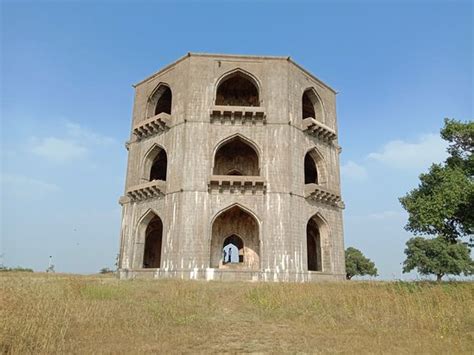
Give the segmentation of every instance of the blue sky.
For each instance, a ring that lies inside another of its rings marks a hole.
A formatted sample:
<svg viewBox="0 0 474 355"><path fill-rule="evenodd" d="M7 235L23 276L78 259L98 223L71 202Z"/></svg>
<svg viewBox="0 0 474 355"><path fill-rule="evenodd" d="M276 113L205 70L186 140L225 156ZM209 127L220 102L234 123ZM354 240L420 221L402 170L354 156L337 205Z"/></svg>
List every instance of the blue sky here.
<svg viewBox="0 0 474 355"><path fill-rule="evenodd" d="M377 264L381 278L390 279L400 276L404 245L410 235L403 228L407 218L397 199L418 184L418 177L430 164L445 159L445 143L438 138L443 117L451 117L466 120L473 118L473 9L470 1L291 1L284 2L254 1L147 2L133 1L37 1L2 1L1 6L1 253L4 264L45 270L51 254L58 271L92 273L105 266L113 267L119 243L120 207L117 202L123 191L126 160L125 142L129 134L133 96L131 85L188 52L287 55L339 91L337 105L340 137L342 168L346 246L358 247Z"/></svg>

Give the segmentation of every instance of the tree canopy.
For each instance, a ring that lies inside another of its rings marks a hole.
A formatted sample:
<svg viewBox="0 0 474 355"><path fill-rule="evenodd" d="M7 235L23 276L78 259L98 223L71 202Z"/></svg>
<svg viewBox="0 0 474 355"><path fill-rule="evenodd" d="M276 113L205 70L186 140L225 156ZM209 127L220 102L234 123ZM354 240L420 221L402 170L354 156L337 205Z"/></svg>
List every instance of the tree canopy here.
<svg viewBox="0 0 474 355"><path fill-rule="evenodd" d="M469 247L461 242L452 243L445 238L439 237L428 239L421 237L411 238L406 244L405 254L408 256L404 263L403 272L405 273L415 269L422 275L426 275L433 274L437 276L437 280L441 281L442 277L449 274L454 275L471 275L474 271L474 265L471 259Z"/></svg>
<svg viewBox="0 0 474 355"><path fill-rule="evenodd" d="M374 263L369 259L363 255L361 251L353 247L348 247L345 252L346 270L346 277L349 281L353 276L360 275L358 276L368 275L373 276L377 276L377 270Z"/></svg>
<svg viewBox="0 0 474 355"><path fill-rule="evenodd" d="M459 238L469 237L471 242L474 231L474 159L473 155L474 145L474 121L464 122L445 118L445 124L440 136L449 143L448 152L450 156L441 164L433 164L427 173L420 175L420 185L399 200L409 215L409 219L405 229L416 234L438 235L442 236L452 243L456 243Z"/></svg>

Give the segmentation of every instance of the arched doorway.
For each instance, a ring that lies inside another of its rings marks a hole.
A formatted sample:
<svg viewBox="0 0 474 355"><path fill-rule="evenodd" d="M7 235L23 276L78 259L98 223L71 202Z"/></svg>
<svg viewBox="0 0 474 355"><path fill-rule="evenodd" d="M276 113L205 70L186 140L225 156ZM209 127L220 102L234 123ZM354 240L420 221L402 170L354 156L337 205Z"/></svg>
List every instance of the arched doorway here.
<svg viewBox="0 0 474 355"><path fill-rule="evenodd" d="M159 153L154 157L152 165L150 171L150 181L157 180L161 180L166 181L167 169L167 157L166 153L162 148Z"/></svg>
<svg viewBox="0 0 474 355"><path fill-rule="evenodd" d="M236 136L223 144L219 147L215 155L213 173L215 175L232 175L255 176L259 176L259 160L257 152L250 144L240 137Z"/></svg>
<svg viewBox="0 0 474 355"><path fill-rule="evenodd" d="M223 245L223 264L227 264L231 263L235 264L244 262L244 243L242 239L237 235L233 234L225 239Z"/></svg>
<svg viewBox="0 0 474 355"><path fill-rule="evenodd" d="M304 162L304 166L305 184L313 183L318 184L318 173L316 165L316 163L310 153L308 152L305 156Z"/></svg>
<svg viewBox="0 0 474 355"><path fill-rule="evenodd" d="M307 224L306 229L307 264L308 271L317 271L330 272L332 268L331 263L331 241L329 235L329 229L325 220L317 213L310 218Z"/></svg>
<svg viewBox="0 0 474 355"><path fill-rule="evenodd" d="M150 181L159 180L166 181L167 177L167 154L165 150L161 147L155 144L146 154L144 159L142 171L142 181Z"/></svg>
<svg viewBox="0 0 474 355"><path fill-rule="evenodd" d="M165 86L158 99L156 104L155 111L155 115L162 113L172 114L171 113L172 95L171 91L169 87Z"/></svg>
<svg viewBox="0 0 474 355"><path fill-rule="evenodd" d="M234 206L220 213L213 221L212 226L211 250L210 267L215 268L222 268L235 267L250 270L258 270L260 266L260 257L259 226L257 221L254 216L239 206ZM228 252L230 249L230 263Z"/></svg>
<svg viewBox="0 0 474 355"><path fill-rule="evenodd" d="M147 226L145 233L145 240L143 262L143 268L160 268L161 264L162 240L163 228L163 224L160 218L155 215L150 221Z"/></svg>
<svg viewBox="0 0 474 355"><path fill-rule="evenodd" d="M313 118L321 122L324 122L323 109L320 98L319 98L314 89L311 88L306 90L303 94L302 99L302 119Z"/></svg>
<svg viewBox="0 0 474 355"><path fill-rule="evenodd" d="M216 98L216 105L237 106L260 106L258 88L254 80L243 72L238 71L229 75L221 81L217 89Z"/></svg>

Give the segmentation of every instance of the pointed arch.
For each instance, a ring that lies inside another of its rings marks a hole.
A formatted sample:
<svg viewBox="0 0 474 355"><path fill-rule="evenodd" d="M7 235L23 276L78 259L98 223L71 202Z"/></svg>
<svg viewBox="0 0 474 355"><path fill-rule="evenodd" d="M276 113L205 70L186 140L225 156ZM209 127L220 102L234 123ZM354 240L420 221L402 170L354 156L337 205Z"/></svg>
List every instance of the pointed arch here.
<svg viewBox="0 0 474 355"><path fill-rule="evenodd" d="M166 83L160 82L155 88L150 95L148 99L146 113L147 118L157 115L161 113L171 114L172 106L172 92L170 86Z"/></svg>
<svg viewBox="0 0 474 355"><path fill-rule="evenodd" d="M241 209L250 215L256 220L260 227L261 221L261 220L256 213L255 214L252 210L245 206L237 202L235 202L217 212L214 216L211 221L211 225L214 223L215 219L223 213L235 207L237 207Z"/></svg>
<svg viewBox="0 0 474 355"><path fill-rule="evenodd" d="M235 175L234 172L238 172L240 175L247 176L260 176L260 155L259 150L255 144L240 134L236 134L225 139L216 145L213 155L213 175Z"/></svg>
<svg viewBox="0 0 474 355"><path fill-rule="evenodd" d="M168 159L166 151L163 147L155 143L150 148L145 154L143 160L142 165L143 169L142 174L142 181L148 181L159 180L166 181L167 177L167 171Z"/></svg>
<svg viewBox="0 0 474 355"><path fill-rule="evenodd" d="M237 68L226 73L219 78L216 84L215 103L216 105L237 106L260 106L260 84L256 77L250 73L240 68Z"/></svg>
<svg viewBox="0 0 474 355"><path fill-rule="evenodd" d="M304 158L304 183L307 184L312 183L327 187L328 179L327 165L325 160L323 156L320 152L315 146L306 151Z"/></svg>
<svg viewBox="0 0 474 355"><path fill-rule="evenodd" d="M251 211L237 203L229 206L217 213L214 217L211 222L210 259L210 268L216 268L237 267L240 269L255 270L259 269L260 265L260 223L257 217ZM242 243L233 244L239 249L239 263L227 263L225 259L224 250L230 237Z"/></svg>
<svg viewBox="0 0 474 355"><path fill-rule="evenodd" d="M323 123L325 122L324 111L322 101L316 90L312 87L306 89L303 93L302 98L302 119L313 118Z"/></svg>
<svg viewBox="0 0 474 355"><path fill-rule="evenodd" d="M137 247L135 265L139 268L160 268L162 256L163 234L163 222L158 213L152 209L148 209L138 221L136 230L137 234L136 238L137 242Z"/></svg>
<svg viewBox="0 0 474 355"><path fill-rule="evenodd" d="M330 271L331 265L330 258L330 249L329 245L330 241L329 234L329 229L327 221L323 217L319 212L309 218L306 227L306 241L307 271L322 271L326 272Z"/></svg>

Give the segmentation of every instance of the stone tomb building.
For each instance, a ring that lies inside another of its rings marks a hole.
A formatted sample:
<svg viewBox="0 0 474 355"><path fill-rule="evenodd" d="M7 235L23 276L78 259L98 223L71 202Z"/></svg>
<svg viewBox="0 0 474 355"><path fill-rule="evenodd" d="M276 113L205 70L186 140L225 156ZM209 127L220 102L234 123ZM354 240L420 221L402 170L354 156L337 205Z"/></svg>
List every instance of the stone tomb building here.
<svg viewBox="0 0 474 355"><path fill-rule="evenodd" d="M135 85L135 100L130 140L126 144L129 153L125 193L119 200L123 208L122 216L119 273L121 278L147 277L152 278L174 277L188 279L227 280L296 281L343 280L345 271L339 156L335 98L336 92L287 57L189 54Z"/></svg>

